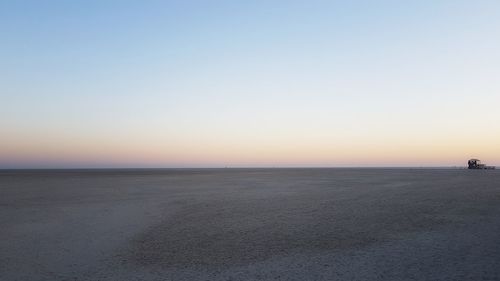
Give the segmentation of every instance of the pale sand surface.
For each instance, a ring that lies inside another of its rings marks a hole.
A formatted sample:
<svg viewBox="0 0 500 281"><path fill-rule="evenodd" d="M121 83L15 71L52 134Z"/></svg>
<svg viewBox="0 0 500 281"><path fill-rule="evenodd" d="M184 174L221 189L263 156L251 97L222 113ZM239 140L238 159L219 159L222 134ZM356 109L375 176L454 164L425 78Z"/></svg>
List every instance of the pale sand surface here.
<svg viewBox="0 0 500 281"><path fill-rule="evenodd" d="M207 169L203 170L121 170L77 171L0 171L0 280L318 280L500 280L500 171L475 171L455 169Z"/></svg>

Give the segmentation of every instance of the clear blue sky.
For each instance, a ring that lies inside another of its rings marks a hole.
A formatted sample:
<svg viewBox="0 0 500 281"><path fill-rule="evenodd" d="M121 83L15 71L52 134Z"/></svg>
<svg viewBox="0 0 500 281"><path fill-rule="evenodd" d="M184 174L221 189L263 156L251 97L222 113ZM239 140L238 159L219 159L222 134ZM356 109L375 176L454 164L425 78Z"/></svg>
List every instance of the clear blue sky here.
<svg viewBox="0 0 500 281"><path fill-rule="evenodd" d="M500 166L500 1L472 1L0 1L0 167L76 167L297 166L382 166L461 165L470 156Z"/></svg>

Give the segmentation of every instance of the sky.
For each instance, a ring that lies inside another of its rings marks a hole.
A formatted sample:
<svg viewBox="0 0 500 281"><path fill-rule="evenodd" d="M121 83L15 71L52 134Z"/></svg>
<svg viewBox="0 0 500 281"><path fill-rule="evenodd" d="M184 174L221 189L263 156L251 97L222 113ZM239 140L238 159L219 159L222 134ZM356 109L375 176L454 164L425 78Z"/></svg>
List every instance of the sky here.
<svg viewBox="0 0 500 281"><path fill-rule="evenodd" d="M0 168L155 167L335 167L464 166L469 158L476 157L491 165L500 165L500 1L471 0L385 1L205 1L129 1L125 0L51 1L0 1Z"/></svg>

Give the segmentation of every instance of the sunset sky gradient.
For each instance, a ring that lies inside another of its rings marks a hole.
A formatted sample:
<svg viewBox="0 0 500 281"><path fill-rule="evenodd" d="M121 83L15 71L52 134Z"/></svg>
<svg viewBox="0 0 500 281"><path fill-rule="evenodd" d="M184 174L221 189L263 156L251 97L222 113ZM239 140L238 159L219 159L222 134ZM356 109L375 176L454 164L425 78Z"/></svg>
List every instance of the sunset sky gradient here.
<svg viewBox="0 0 500 281"><path fill-rule="evenodd" d="M403 166L464 166L468 158L476 157L491 165L500 165L500 1L131 1L0 1L0 168L153 167L200 167Z"/></svg>

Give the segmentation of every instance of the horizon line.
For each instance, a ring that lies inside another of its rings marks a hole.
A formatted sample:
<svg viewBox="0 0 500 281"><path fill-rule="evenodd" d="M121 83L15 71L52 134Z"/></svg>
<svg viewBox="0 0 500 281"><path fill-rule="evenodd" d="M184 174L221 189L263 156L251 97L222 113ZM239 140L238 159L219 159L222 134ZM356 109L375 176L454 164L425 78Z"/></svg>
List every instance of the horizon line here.
<svg viewBox="0 0 500 281"><path fill-rule="evenodd" d="M27 170L170 170L189 170L198 169L202 170L239 169L467 169L467 166L462 166L244 166L232 167L228 166L214 167L199 166L187 167L60 167L40 168L36 167L20 168L13 167L1 168L0 166L0 171Z"/></svg>

